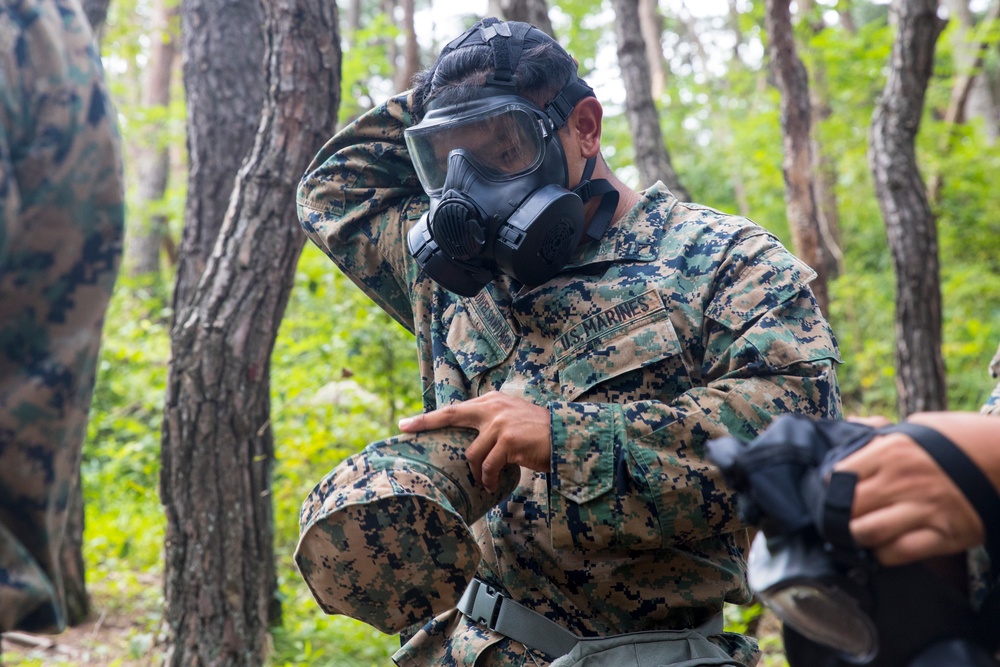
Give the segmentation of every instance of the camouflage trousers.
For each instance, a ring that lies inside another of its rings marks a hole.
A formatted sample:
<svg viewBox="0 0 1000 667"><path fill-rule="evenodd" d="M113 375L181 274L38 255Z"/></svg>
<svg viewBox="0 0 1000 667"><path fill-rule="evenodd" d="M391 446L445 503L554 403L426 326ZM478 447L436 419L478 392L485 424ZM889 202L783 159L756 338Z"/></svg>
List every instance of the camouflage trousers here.
<svg viewBox="0 0 1000 667"><path fill-rule="evenodd" d="M74 489L92 394L103 318L118 270L124 219L122 168L115 113L110 103L92 33L77 0L0 0L0 319L0 630L59 631L65 624L60 557L69 500Z"/></svg>

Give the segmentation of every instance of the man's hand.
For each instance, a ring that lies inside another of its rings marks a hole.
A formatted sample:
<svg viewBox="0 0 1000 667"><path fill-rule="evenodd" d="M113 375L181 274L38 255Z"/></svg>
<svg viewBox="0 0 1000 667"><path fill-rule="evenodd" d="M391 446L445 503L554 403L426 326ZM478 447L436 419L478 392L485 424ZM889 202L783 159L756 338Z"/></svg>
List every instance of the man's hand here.
<svg viewBox="0 0 1000 667"><path fill-rule="evenodd" d="M926 452L908 436L900 433L892 433L877 437L869 444L837 464L835 469L858 473L858 484L855 491L850 531L859 544L873 548L878 559L885 565L898 565L937 556L958 553L984 542L984 527L979 516L961 491ZM924 413L910 416L909 420L938 430L960 447L993 479L999 473L1000 423L996 419L968 413ZM875 419L861 421L876 427L886 425L889 421Z"/></svg>
<svg viewBox="0 0 1000 667"><path fill-rule="evenodd" d="M398 426L403 432L412 433L448 427L463 427L477 429L478 435L465 452L475 479L491 492L496 490L500 471L508 464L515 464L540 472L549 472L551 464L550 418L548 409L519 398L494 391L478 397L417 416L400 420Z"/></svg>

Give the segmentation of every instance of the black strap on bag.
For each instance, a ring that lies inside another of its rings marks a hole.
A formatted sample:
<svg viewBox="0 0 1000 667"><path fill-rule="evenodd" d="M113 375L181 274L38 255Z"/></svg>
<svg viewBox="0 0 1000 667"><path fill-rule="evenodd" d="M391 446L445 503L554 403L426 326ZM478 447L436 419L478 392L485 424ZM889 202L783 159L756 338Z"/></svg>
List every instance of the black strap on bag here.
<svg viewBox="0 0 1000 667"><path fill-rule="evenodd" d="M928 453L963 493L979 515L984 527L986 549L989 556L994 581L1000 578L1000 493L979 467L952 441L934 429L921 425L905 422L879 429L879 433L899 432L909 436ZM977 632L989 650L995 652L1000 648L1000 585L996 583L978 611Z"/></svg>
<svg viewBox="0 0 1000 667"><path fill-rule="evenodd" d="M475 623L483 625L496 632L544 654L553 660L569 653L581 642L593 641L600 638L581 638L543 615L519 603L480 579L473 578L457 605L457 609ZM706 636L723 633L724 628L724 617L719 612L692 630ZM649 633L638 633L637 636Z"/></svg>

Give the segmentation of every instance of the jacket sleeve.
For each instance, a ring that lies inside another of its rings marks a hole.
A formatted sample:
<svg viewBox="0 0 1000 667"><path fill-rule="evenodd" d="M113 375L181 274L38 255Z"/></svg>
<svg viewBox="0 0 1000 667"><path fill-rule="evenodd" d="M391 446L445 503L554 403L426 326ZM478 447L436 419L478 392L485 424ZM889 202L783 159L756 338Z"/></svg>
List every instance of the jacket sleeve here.
<svg viewBox="0 0 1000 667"><path fill-rule="evenodd" d="M731 250L716 273L712 293L704 310L703 353L699 370L702 379L693 388L669 400L650 400L628 403L550 402L552 453L549 508L554 547L594 549L659 549L741 529L734 501L718 470L704 458L706 440L727 434L750 440L781 413L798 413L817 418L838 418L842 409L833 365L840 360L837 345L808 285L812 271L765 235L748 238Z"/></svg>
<svg viewBox="0 0 1000 667"><path fill-rule="evenodd" d="M414 321L409 296L418 271L406 252L406 232L426 209L427 201L411 163L403 138L403 129L415 122L411 93L404 93L366 113L333 137L314 159L297 190L297 208L300 221L308 237L334 261L359 287L408 330L414 331Z"/></svg>

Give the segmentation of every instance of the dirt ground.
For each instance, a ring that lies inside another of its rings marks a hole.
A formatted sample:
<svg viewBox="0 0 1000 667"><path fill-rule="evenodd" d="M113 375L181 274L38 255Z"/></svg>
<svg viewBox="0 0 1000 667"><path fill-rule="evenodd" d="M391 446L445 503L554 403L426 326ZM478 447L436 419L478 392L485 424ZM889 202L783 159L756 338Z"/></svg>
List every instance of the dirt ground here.
<svg viewBox="0 0 1000 667"><path fill-rule="evenodd" d="M162 662L161 648L156 645L156 637L146 629L144 623L139 623L126 612L96 609L87 622L57 635L40 635L16 632L2 634L2 667L33 667L37 665L47 667L90 666L113 667L146 667L159 666Z"/></svg>

